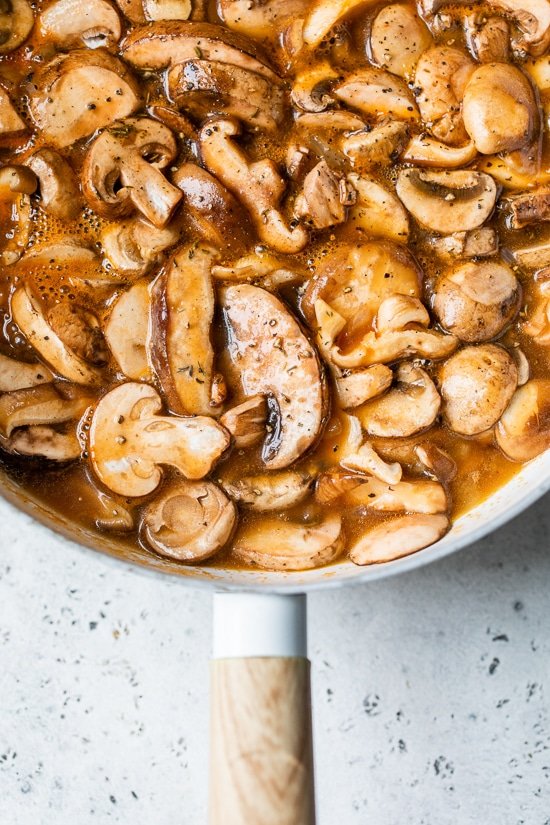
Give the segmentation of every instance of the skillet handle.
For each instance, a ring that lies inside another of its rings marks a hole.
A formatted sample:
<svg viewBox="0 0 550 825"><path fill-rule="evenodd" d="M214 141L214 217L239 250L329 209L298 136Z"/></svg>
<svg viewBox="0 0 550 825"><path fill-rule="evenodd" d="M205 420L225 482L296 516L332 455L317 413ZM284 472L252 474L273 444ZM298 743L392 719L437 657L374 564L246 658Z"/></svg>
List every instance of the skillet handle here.
<svg viewBox="0 0 550 825"><path fill-rule="evenodd" d="M311 722L310 664L306 657L306 596L285 596L254 594L216 594L214 598L214 656L211 666L211 731L209 825L315 825L315 816Z"/></svg>

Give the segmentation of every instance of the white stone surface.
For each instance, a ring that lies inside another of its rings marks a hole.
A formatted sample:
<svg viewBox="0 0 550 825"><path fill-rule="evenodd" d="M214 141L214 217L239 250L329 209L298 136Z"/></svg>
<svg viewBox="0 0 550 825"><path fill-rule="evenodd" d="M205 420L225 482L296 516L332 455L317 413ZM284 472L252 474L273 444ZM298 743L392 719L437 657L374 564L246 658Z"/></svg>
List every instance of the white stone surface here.
<svg viewBox="0 0 550 825"><path fill-rule="evenodd" d="M310 649L314 662L314 705L320 825L550 825L550 498L546 498L518 519L474 547L440 563L400 578L310 597ZM210 645L210 596L109 562L97 554L68 547L52 536L48 542L10 522L4 504L0 506L0 817L5 825L85 825L104 822L131 825L199 825L206 822L208 691L208 656Z"/></svg>

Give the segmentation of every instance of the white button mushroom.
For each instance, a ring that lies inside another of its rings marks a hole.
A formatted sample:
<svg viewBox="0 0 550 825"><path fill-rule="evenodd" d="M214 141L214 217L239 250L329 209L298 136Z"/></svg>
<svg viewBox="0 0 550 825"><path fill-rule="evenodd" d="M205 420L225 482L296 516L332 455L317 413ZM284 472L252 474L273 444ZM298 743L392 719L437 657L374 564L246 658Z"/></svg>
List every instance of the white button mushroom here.
<svg viewBox="0 0 550 825"><path fill-rule="evenodd" d="M434 47L423 53L417 64L414 85L417 92L417 102L423 122L434 136L445 143L455 146L459 146L467 142L468 138L462 118L461 104L467 82L476 67L470 57L461 50L442 45Z"/></svg>
<svg viewBox="0 0 550 825"><path fill-rule="evenodd" d="M449 530L449 519L443 514L413 514L399 517L383 523L369 531L350 547L350 558L355 564L364 565L390 562L419 551L437 542Z"/></svg>
<svg viewBox="0 0 550 825"><path fill-rule="evenodd" d="M113 305L104 329L105 338L118 364L124 375L133 380L150 380L152 374L147 355L147 342L151 301L149 289L149 284L145 279L137 282L127 291L122 293Z"/></svg>
<svg viewBox="0 0 550 825"><path fill-rule="evenodd" d="M121 35L121 22L118 14L110 3L105 0L87 0L85 4L79 0L55 0L43 9L39 16L39 24L40 34L50 42L65 48L77 46L81 44L93 49L101 47L111 48L116 45Z"/></svg>
<svg viewBox="0 0 550 825"><path fill-rule="evenodd" d="M309 494L312 484L312 478L309 474L297 471L288 470L279 472L250 476L230 481L222 479L220 482L225 492L243 508L259 512L280 511L294 507L303 501Z"/></svg>
<svg viewBox="0 0 550 825"><path fill-rule="evenodd" d="M536 379L528 382L517 390L495 429L496 443L510 460L521 462L529 461L545 451L550 445L550 380Z"/></svg>
<svg viewBox="0 0 550 825"><path fill-rule="evenodd" d="M257 395L250 398L225 412L220 418L220 422L232 435L235 447L239 449L250 447L262 442L266 434L268 411L267 398L263 395Z"/></svg>
<svg viewBox="0 0 550 825"><path fill-rule="evenodd" d="M40 364L33 363L28 363L11 358L0 353L0 392L7 392L32 387L52 381L53 376L49 369Z"/></svg>
<svg viewBox="0 0 550 825"><path fill-rule="evenodd" d="M375 64L405 79L409 78L420 56L433 44L433 40L428 29L412 6L404 4L391 3L380 10L372 22L369 44L371 56Z"/></svg>
<svg viewBox="0 0 550 825"><path fill-rule="evenodd" d="M410 90L405 82L389 72L370 67L357 71L346 78L333 89L333 95L350 107L368 115L379 117L386 117L406 121L419 121L419 115L418 108Z"/></svg>

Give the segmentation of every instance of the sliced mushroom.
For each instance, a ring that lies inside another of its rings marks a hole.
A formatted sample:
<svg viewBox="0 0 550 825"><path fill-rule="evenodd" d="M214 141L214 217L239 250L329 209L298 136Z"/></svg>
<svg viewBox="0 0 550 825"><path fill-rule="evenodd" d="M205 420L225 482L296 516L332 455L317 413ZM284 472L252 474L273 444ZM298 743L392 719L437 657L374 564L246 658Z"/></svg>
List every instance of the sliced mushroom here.
<svg viewBox="0 0 550 825"><path fill-rule="evenodd" d="M310 475L296 471L288 471L250 476L234 481L223 481L222 485L226 493L243 508L259 512L278 511L286 510L299 504L307 497L310 491L312 479Z"/></svg>
<svg viewBox="0 0 550 825"><path fill-rule="evenodd" d="M69 346L64 341L60 335L56 333L48 318L39 298L37 298L27 286L17 288L12 297L11 304L13 319L30 344L49 365L58 373L69 380L79 384L98 384L102 382L102 374L100 370L89 363Z"/></svg>
<svg viewBox="0 0 550 825"><path fill-rule="evenodd" d="M548 298L544 298L536 304L534 309L530 314L527 322L523 324L523 332L533 339L540 346L550 346L550 302Z"/></svg>
<svg viewBox="0 0 550 825"><path fill-rule="evenodd" d="M384 461L369 442L364 442L357 452L346 455L344 459L340 462L341 466L345 469L368 474L376 478L389 484L396 484L400 482L402 477L402 467L398 462L388 463Z"/></svg>
<svg viewBox="0 0 550 825"><path fill-rule="evenodd" d="M550 9L547 0L490 0L491 6L507 13L514 21L521 32L514 45L521 51L525 51L534 56L538 56L544 54L550 44Z"/></svg>
<svg viewBox="0 0 550 825"><path fill-rule="evenodd" d="M294 571L311 569L321 567L336 560L343 550L344 543L340 515L330 514L317 524L300 524L268 517L261 521L247 524L241 528L237 534L232 550L233 557L243 562L265 569L277 571Z"/></svg>
<svg viewBox="0 0 550 825"><path fill-rule="evenodd" d="M511 400L518 383L518 369L513 359L504 348L491 344L465 347L449 359L443 366L440 373L440 389L444 401L443 414L447 424L453 431L463 435L470 436L482 433L489 429L498 421Z"/></svg>
<svg viewBox="0 0 550 825"><path fill-rule="evenodd" d="M240 127L237 121L230 119L217 119L204 124L200 134L200 147L202 158L207 168L242 202L249 212L259 237L275 250L285 253L295 253L301 251L308 242L308 233L300 225L290 229L278 207L285 188L285 183L273 161L268 159L252 162L231 138L240 134Z"/></svg>
<svg viewBox="0 0 550 825"><path fill-rule="evenodd" d="M87 363L97 366L102 366L108 361L108 353L102 333L96 316L84 308L65 300L61 300L49 309L46 314L47 321L52 330L73 353Z"/></svg>
<svg viewBox="0 0 550 825"><path fill-rule="evenodd" d="M456 477L457 471L457 466L455 461L443 450L436 445L430 442L425 442L422 444L416 445L414 450L418 458L430 474L443 484L447 485Z"/></svg>
<svg viewBox="0 0 550 825"><path fill-rule="evenodd" d="M167 20L153 23L147 26L136 27L122 40L121 49L123 58L132 65L142 69L157 70L184 63L197 58L229 64L255 72L277 84L281 82L270 67L254 42L219 25L203 22Z"/></svg>
<svg viewBox="0 0 550 825"><path fill-rule="evenodd" d="M497 187L491 176L484 173L466 170L446 171L427 171L416 169L406 169L399 173L396 188L397 194L410 213L425 227L444 234L474 229L482 225L493 212L497 196Z"/></svg>
<svg viewBox="0 0 550 825"><path fill-rule="evenodd" d="M29 194L36 189L37 181L34 174L23 166L9 165L0 168L0 204L2 208L3 225L2 230L2 241L0 255L0 262L6 266L16 263L24 253L30 241L32 224L31 200Z"/></svg>
<svg viewBox="0 0 550 825"><path fill-rule="evenodd" d="M26 130L26 124L19 115L11 101L7 92L0 85L0 136L10 136Z"/></svg>
<svg viewBox="0 0 550 825"><path fill-rule="evenodd" d="M233 116L255 128L274 131L281 125L286 113L286 99L282 84L277 85L261 75L238 66L220 62L196 59L174 66L168 71L167 80L169 95L177 107L202 120L210 115L219 114Z"/></svg>
<svg viewBox="0 0 550 825"><path fill-rule="evenodd" d="M527 247L523 247L508 251L514 262L525 269L532 269L537 270L550 265L550 242L541 242Z"/></svg>
<svg viewBox="0 0 550 825"><path fill-rule="evenodd" d="M21 45L26 40L30 33L34 24L34 16L32 8L30 4L27 0L4 0L0 6L0 55L4 55L13 51Z"/></svg>
<svg viewBox="0 0 550 825"><path fill-rule="evenodd" d="M220 422L233 436L235 447L241 449L256 445L265 439L268 414L268 407L266 397L262 395L250 397L244 402L226 411L220 418Z"/></svg>
<svg viewBox="0 0 550 825"><path fill-rule="evenodd" d="M187 116L180 112L175 111L173 107L157 103L147 106L147 113L153 118L161 122L178 135L181 140L192 141L194 146L196 138L196 127Z"/></svg>
<svg viewBox="0 0 550 825"><path fill-rule="evenodd" d="M492 257L499 252L499 237L495 229L490 227L483 227L466 232L457 232L450 235L439 237L432 237L429 241L430 247L440 255L451 259L460 258L479 258Z"/></svg>
<svg viewBox="0 0 550 825"><path fill-rule="evenodd" d="M108 218L119 218L136 210L157 227L164 227L170 220L182 196L182 192L169 183L161 172L175 159L177 151L176 142L170 130L159 122L146 118L129 118L112 125L99 134L91 144L85 158L82 173L84 194L90 206L99 214Z"/></svg>
<svg viewBox="0 0 550 825"><path fill-rule="evenodd" d="M396 374L396 385L384 395L368 402L354 411L369 435L380 437L407 437L427 429L433 425L439 413L441 400L433 382L424 370L409 363L399 364Z"/></svg>
<svg viewBox="0 0 550 825"><path fill-rule="evenodd" d="M353 489L361 485L363 481L363 477L353 472L334 469L321 474L316 481L315 490L315 499L319 504L324 505L333 503L348 492Z"/></svg>
<svg viewBox="0 0 550 825"><path fill-rule="evenodd" d="M10 200L19 194L28 195L33 194L36 190L38 181L35 174L24 166L14 164L0 167L0 200Z"/></svg>
<svg viewBox="0 0 550 825"><path fill-rule="evenodd" d="M133 23L144 23L146 20L142 0L115 0L116 4L120 10L126 17L129 20Z"/></svg>
<svg viewBox="0 0 550 825"><path fill-rule="evenodd" d="M62 432L50 426L42 425L35 425L18 429L8 438L4 438L0 433L0 447L6 451L15 455L40 458L58 462L67 462L79 458L81 453L81 446L73 426L65 426Z"/></svg>
<svg viewBox="0 0 550 825"><path fill-rule="evenodd" d="M39 24L40 34L50 42L65 48L81 45L94 49L101 47L112 48L116 45L121 35L121 25L119 15L110 3L105 0L89 0L84 4L79 0L55 0L41 11L39 18Z"/></svg>
<svg viewBox="0 0 550 825"><path fill-rule="evenodd" d="M80 213L83 203L79 187L74 172L66 160L55 151L47 147L43 147L35 152L26 160L26 164L34 173L38 180L40 200L40 206L48 213L64 221L72 220Z"/></svg>
<svg viewBox="0 0 550 825"><path fill-rule="evenodd" d="M227 543L233 531L237 517L235 506L219 487L211 482L177 480L172 483L150 504L144 509L141 531L144 539L154 550L164 556L188 563L196 563L211 557Z"/></svg>
<svg viewBox="0 0 550 825"><path fill-rule="evenodd" d="M361 476L359 484L345 494L346 505L353 505L384 512L403 512L427 514L434 514L446 512L448 508L448 502L445 490L439 482L425 480L401 481L396 484L388 484L373 477Z"/></svg>
<svg viewBox="0 0 550 825"><path fill-rule="evenodd" d="M335 101L330 92L331 84L338 78L338 74L327 60L316 63L311 67L306 67L296 74L291 93L291 101L299 109L306 112L322 112L334 105Z"/></svg>
<svg viewBox="0 0 550 825"><path fill-rule="evenodd" d="M550 380L536 379L527 382L516 391L509 405L503 414L495 429L496 442L507 458L513 461L524 462L531 460L546 450L550 445Z"/></svg>
<svg viewBox="0 0 550 825"><path fill-rule="evenodd" d="M264 247L256 247L253 254L247 255L226 266L218 265L212 266L212 274L217 280L241 283L248 282L261 286L270 291L276 291L282 286L304 280L306 276L298 265L292 270L285 268L286 261L272 254Z"/></svg>
<svg viewBox="0 0 550 825"><path fill-rule="evenodd" d="M314 349L287 308L274 296L260 288L249 285L239 285L223 288L221 294L225 320L228 330L228 351L234 376L246 396L269 395L272 399L272 431L263 448L263 460L270 469L284 469L311 448L318 438L324 424L327 407L326 385L321 367Z"/></svg>
<svg viewBox="0 0 550 825"><path fill-rule="evenodd" d="M336 24L347 15L360 6L364 8L374 5L378 0L318 0L310 9L304 21L302 32L303 42L308 46L317 46Z"/></svg>
<svg viewBox="0 0 550 825"><path fill-rule="evenodd" d="M406 211L396 195L374 180L352 172L347 177L357 194L355 205L350 208L348 219L348 224L352 227L371 236L388 238L403 243L407 242L409 231L409 223Z"/></svg>
<svg viewBox="0 0 550 825"><path fill-rule="evenodd" d="M70 145L119 119L130 115L141 106L138 84L123 63L103 50L77 50L56 57L33 77L33 88L29 101L29 111L35 125L52 145L63 148Z"/></svg>
<svg viewBox="0 0 550 825"><path fill-rule="evenodd" d="M492 63L508 63L510 59L510 27L508 21L504 18L495 16L489 17L483 11L466 14L464 21L464 27L467 45L475 60L483 64Z"/></svg>
<svg viewBox="0 0 550 825"><path fill-rule="evenodd" d="M348 183L343 175L331 169L325 160L321 160L306 176L303 183L303 189L296 199L294 209L296 217L305 218L315 229L322 229L342 223L346 220L347 208L355 202L356 196L356 190Z"/></svg>
<svg viewBox="0 0 550 825"><path fill-rule="evenodd" d="M187 20L190 16L192 12L192 4L191 0L143 0L143 9L146 20L150 21L173 20Z"/></svg>
<svg viewBox="0 0 550 825"><path fill-rule="evenodd" d="M477 156L477 150L475 144L471 141L463 146L450 146L427 135L418 135L411 138L404 150L401 157L403 161L423 167L446 168L457 168L469 165Z"/></svg>
<svg viewBox="0 0 550 825"><path fill-rule="evenodd" d="M419 551L435 543L445 535L449 528L449 519L444 515L440 514L428 515L416 514L403 516L381 524L368 532L352 545L350 552L350 558L356 565L364 565L390 562Z"/></svg>
<svg viewBox="0 0 550 825"><path fill-rule="evenodd" d="M155 226L144 218L132 218L107 225L102 231L100 237L103 251L106 257L115 270L127 276L136 277L146 274L154 265L158 265L161 254L178 241L180 233L177 227L173 225L161 228Z"/></svg>
<svg viewBox="0 0 550 825"><path fill-rule="evenodd" d="M389 117L405 121L417 121L419 117L418 109L411 92L404 81L381 69L369 67L358 71L349 76L341 83L335 86L333 90L334 96L350 107L368 115L379 117Z"/></svg>
<svg viewBox="0 0 550 825"><path fill-rule="evenodd" d="M389 122L380 124L372 128L367 128L354 131L342 139L341 144L344 154L349 157L353 164L358 163L365 165L388 165L397 158L407 142L409 135L409 128L406 122L389 120Z"/></svg>
<svg viewBox="0 0 550 825"><path fill-rule="evenodd" d="M464 341L473 342L484 342L496 337L511 323L519 309L521 298L521 289L512 269L504 264L495 262L464 264L438 281L434 290L433 307L436 315L443 327Z"/></svg>
<svg viewBox="0 0 550 825"><path fill-rule="evenodd" d="M40 364L31 364L8 357L0 353L0 392L9 392L23 389L51 382L53 378L52 374L49 369Z"/></svg>
<svg viewBox="0 0 550 825"><path fill-rule="evenodd" d="M392 73L406 79L410 77L420 56L433 44L433 40L428 29L417 13L415 9L408 5L392 3L379 10L372 24L369 43L370 53L375 64L388 70Z"/></svg>
<svg viewBox="0 0 550 825"><path fill-rule="evenodd" d="M358 116L350 112L342 110L331 110L315 113L309 112L298 115L295 120L295 124L300 130L318 132L322 131L349 132L365 128L365 122Z"/></svg>
<svg viewBox="0 0 550 825"><path fill-rule="evenodd" d="M222 249L226 247L238 254L246 249L252 230L248 215L234 195L215 177L198 165L191 163L183 163L172 176L173 183L183 192L183 212L186 219L190 222L192 229L199 232L207 241Z"/></svg>
<svg viewBox="0 0 550 825"><path fill-rule="evenodd" d="M161 481L162 473L159 465L168 465L176 468L186 479L199 480L206 476L230 443L229 433L211 418L198 416L185 418L158 415L162 406L160 397L153 387L139 383L126 383L116 387L101 398L95 409L90 425L89 448L92 465L101 482L113 492L126 496L142 496L153 492Z"/></svg>
<svg viewBox="0 0 550 825"><path fill-rule="evenodd" d="M429 314L425 307L419 299L403 295L390 295L381 303L376 316L375 322L375 326L378 333L384 333L388 331L403 330L415 324L425 327L429 327L430 321Z"/></svg>
<svg viewBox="0 0 550 825"><path fill-rule="evenodd" d="M17 428L41 425L56 425L80 418L93 399L77 388L58 384L48 383L8 392L0 396L0 431L5 437L9 438Z"/></svg>
<svg viewBox="0 0 550 825"><path fill-rule="evenodd" d="M473 73L464 91L463 108L464 125L479 152L488 155L501 152L510 152L524 147L533 141L540 127L540 117L533 89L527 77L516 66L500 63L492 63L480 67Z"/></svg>
<svg viewBox="0 0 550 825"><path fill-rule="evenodd" d="M393 374L390 368L381 364L375 364L364 369L352 370L334 370L337 396L343 410L357 407L385 392L391 384L393 379Z"/></svg>
<svg viewBox="0 0 550 825"><path fill-rule="evenodd" d="M151 370L147 356L147 343L151 300L148 281L140 280L120 296L114 304L104 330L105 338L118 364L124 375L133 380L151 380Z"/></svg>
<svg viewBox="0 0 550 825"><path fill-rule="evenodd" d="M212 248L204 245L190 245L178 250L152 288L151 334L150 341L152 361L170 408L179 413L201 415L213 415L219 411L212 402L212 387L214 375L214 351L211 339L211 329L215 306L215 300L210 271L218 253Z"/></svg>
<svg viewBox="0 0 550 825"><path fill-rule="evenodd" d="M424 124L437 139L454 146L459 146L467 142L468 138L462 118L461 105L467 83L475 69L475 65L469 56L459 49L441 45L427 50L419 59L416 70L414 85L417 92L417 102Z"/></svg>
<svg viewBox="0 0 550 825"><path fill-rule="evenodd" d="M517 230L534 223L550 221L550 187L547 186L508 197L505 202L507 210L507 220L508 224L511 229Z"/></svg>

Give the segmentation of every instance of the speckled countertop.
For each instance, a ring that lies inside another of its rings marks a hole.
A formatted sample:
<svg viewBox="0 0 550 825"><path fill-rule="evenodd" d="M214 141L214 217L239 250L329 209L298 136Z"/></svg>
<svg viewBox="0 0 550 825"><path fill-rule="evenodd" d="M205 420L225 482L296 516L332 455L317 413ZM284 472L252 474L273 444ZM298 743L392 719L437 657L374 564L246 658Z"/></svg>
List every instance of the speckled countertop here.
<svg viewBox="0 0 550 825"><path fill-rule="evenodd" d="M517 520L469 550L405 577L310 597L310 649L314 664L314 712L320 825L550 825L550 498L546 498ZM82 825L111 822L129 825L202 825L206 822L208 678L211 596L107 562L100 556L61 544L53 535L48 543L10 523L4 503L0 503L0 810L4 825Z"/></svg>

